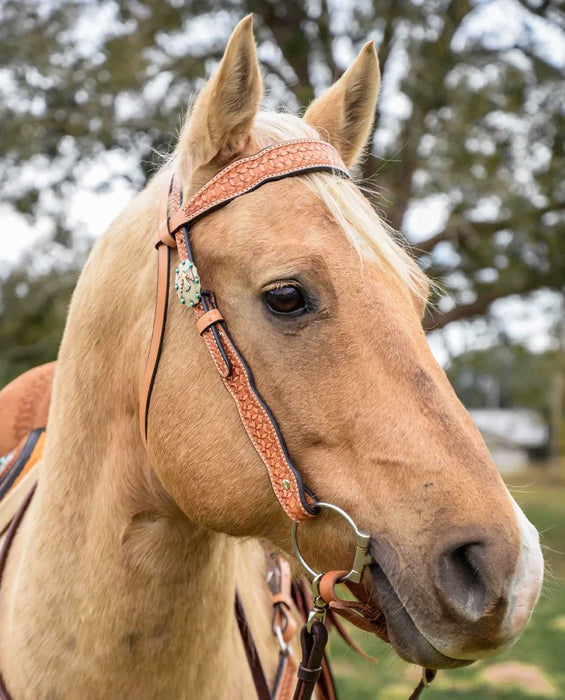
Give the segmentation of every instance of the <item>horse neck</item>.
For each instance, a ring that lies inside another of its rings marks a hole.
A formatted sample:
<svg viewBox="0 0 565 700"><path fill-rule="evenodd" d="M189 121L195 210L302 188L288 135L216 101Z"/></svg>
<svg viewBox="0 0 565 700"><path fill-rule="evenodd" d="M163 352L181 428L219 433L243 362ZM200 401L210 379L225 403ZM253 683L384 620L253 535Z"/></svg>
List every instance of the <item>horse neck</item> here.
<svg viewBox="0 0 565 700"><path fill-rule="evenodd" d="M235 696L247 697L253 694L233 611L236 579L241 590L263 588L261 558L256 546L239 544L229 537L200 528L185 517L162 488L150 465L138 432L137 407L139 382L152 323L156 263L150 235L155 215L139 216L147 229L132 227L130 219L118 220L109 235L94 249L75 292L59 359L45 453L33 506L17 539L3 586L5 595L1 613L11 647L0 646L0 666L15 697L42 697L50 683L55 695L65 697L97 697L101 688L112 697L182 697L199 687L203 697L234 697L233 688L242 688ZM267 635L266 623L258 612L253 615L261 639ZM222 656L222 674L211 672ZM18 679L26 679L26 687L18 688Z"/></svg>

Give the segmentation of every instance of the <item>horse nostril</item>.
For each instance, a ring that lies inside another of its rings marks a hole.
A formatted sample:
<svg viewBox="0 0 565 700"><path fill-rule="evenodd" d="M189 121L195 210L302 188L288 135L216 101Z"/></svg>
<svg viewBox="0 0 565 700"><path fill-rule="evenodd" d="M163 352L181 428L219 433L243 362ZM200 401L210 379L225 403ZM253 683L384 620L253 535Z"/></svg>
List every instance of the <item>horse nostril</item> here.
<svg viewBox="0 0 565 700"><path fill-rule="evenodd" d="M486 573L486 545L481 542L470 542L450 548L442 553L439 558L438 587L442 601L446 604L458 615L470 621L479 620L484 614L488 604Z"/></svg>

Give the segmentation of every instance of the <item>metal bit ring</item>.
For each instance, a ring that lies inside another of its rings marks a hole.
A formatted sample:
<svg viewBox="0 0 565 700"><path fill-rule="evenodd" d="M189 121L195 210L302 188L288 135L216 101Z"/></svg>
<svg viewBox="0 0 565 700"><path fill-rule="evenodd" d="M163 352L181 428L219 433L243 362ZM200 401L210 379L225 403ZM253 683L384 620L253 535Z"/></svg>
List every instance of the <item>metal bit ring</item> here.
<svg viewBox="0 0 565 700"><path fill-rule="evenodd" d="M352 569L340 580L344 581L348 580L357 583L361 581L363 570L365 566L372 562L372 557L368 552L368 548L370 540L370 535L359 529L351 517L344 510L333 504L323 502L319 502L315 504L317 508L326 509L336 513L345 519L355 534L355 553ZM303 567L313 580L321 573L314 570L305 559L300 550L297 537L298 527L298 523L293 521L291 532L291 538L294 550L297 557Z"/></svg>

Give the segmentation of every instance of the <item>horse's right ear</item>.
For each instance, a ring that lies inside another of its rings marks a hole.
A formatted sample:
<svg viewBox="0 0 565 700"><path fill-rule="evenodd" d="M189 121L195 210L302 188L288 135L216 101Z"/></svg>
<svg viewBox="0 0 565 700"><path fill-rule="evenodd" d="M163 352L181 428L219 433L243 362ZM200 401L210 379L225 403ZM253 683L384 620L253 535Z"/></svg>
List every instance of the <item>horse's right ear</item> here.
<svg viewBox="0 0 565 700"><path fill-rule="evenodd" d="M253 122L259 107L262 94L262 83L253 33L253 15L247 15L236 27L231 36L218 69L199 95L181 131L177 151L179 155L181 181L188 182L192 171L198 168L212 163L219 168L242 153L250 138Z"/></svg>
<svg viewBox="0 0 565 700"><path fill-rule="evenodd" d="M379 63L373 41L366 44L352 65L330 89L311 104L304 116L304 120L319 131L322 138L326 138L337 149L348 168L357 162L370 135L374 118L380 83Z"/></svg>

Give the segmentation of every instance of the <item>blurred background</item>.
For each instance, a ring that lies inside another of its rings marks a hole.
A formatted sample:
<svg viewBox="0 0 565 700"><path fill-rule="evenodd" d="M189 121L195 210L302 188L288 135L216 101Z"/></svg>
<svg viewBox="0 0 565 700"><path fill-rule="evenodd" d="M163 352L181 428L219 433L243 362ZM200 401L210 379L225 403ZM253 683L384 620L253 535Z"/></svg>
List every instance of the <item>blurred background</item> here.
<svg viewBox="0 0 565 700"><path fill-rule="evenodd" d="M230 33L241 16L253 12L269 107L301 112L312 98L338 78L368 38L376 41L384 80L370 152L359 173L383 218L405 234L408 246L424 270L441 285L424 319L433 351L480 428L496 462L517 498L542 533L549 569L545 590L532 624L518 645L504 656L461 671L441 674L426 698L565 698L565 462L564 458L565 412L565 8L552 0L196 0L0 0L0 387L31 366L55 359L73 286L93 241L144 184L172 148L186 107L217 63ZM414 683L414 671L396 660L383 644L364 639L381 660L374 668L335 643L334 656L343 698L406 698Z"/></svg>

